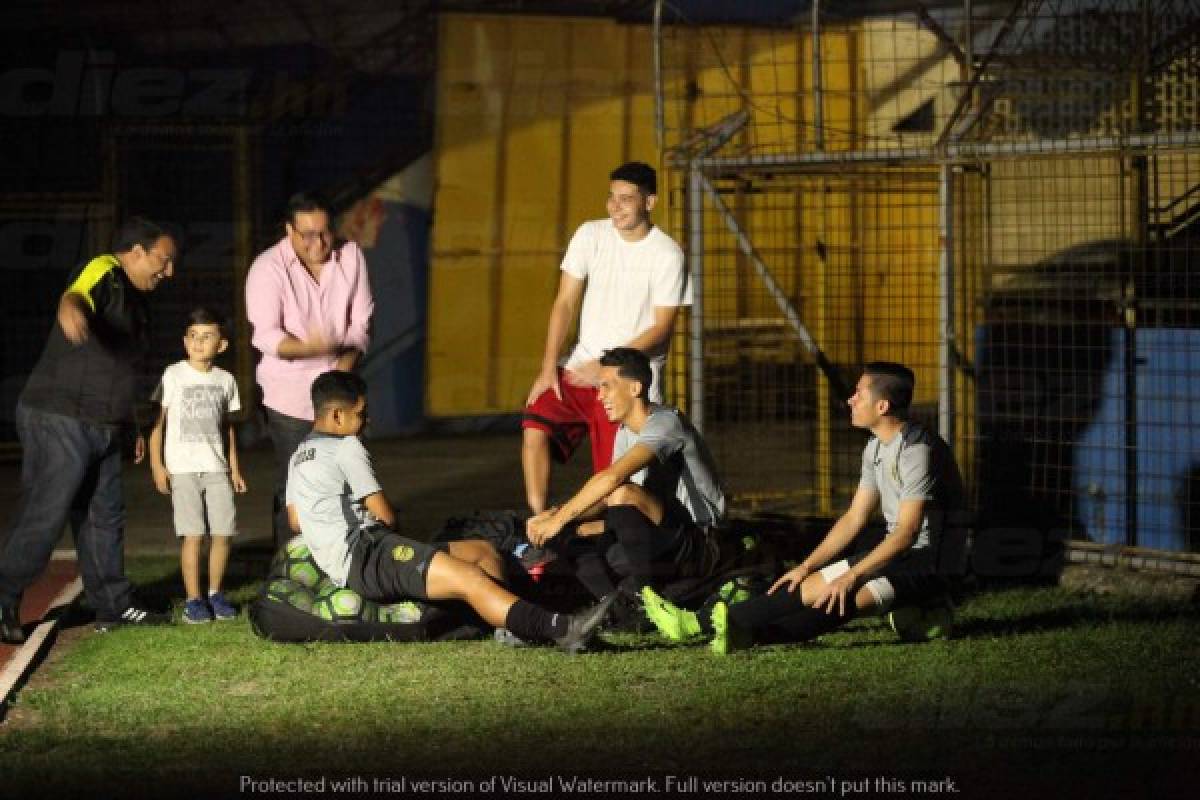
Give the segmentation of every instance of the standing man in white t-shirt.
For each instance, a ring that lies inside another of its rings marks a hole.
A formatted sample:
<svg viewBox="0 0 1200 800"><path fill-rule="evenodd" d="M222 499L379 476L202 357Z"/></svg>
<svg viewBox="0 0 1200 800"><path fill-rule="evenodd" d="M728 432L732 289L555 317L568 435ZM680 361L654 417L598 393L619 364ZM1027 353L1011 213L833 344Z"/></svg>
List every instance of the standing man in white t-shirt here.
<svg viewBox="0 0 1200 800"><path fill-rule="evenodd" d="M609 420L598 398L599 358L605 351L617 347L632 347L649 356L654 376L650 400L661 402L661 377L678 308L692 303L681 247L649 219L658 199L656 170L641 162L628 162L612 171L607 202L608 218L584 222L574 234L561 265L560 285L550 314L541 369L529 393L523 419L522 463L528 506L536 515L546 509L552 457L564 463L587 435L591 440L593 473L610 466L618 424ZM573 319L582 306L578 341L564 365L559 366L559 356Z"/></svg>

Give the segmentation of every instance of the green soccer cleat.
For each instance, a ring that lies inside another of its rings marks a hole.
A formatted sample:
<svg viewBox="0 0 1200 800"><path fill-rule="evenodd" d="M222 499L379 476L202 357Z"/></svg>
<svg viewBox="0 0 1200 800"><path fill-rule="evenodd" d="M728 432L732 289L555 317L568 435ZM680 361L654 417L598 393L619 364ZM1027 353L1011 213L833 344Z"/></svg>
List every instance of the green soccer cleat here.
<svg viewBox="0 0 1200 800"><path fill-rule="evenodd" d="M641 594L646 615L664 637L673 641L684 641L700 635L702 632L699 620L695 613L678 607L663 598L647 586L642 588Z"/></svg>
<svg viewBox="0 0 1200 800"><path fill-rule="evenodd" d="M709 645L712 652L717 655L727 655L735 651L749 648L752 643L747 632L733 625L728 618L728 605L724 602L718 602L713 608L711 614L711 621L714 633Z"/></svg>

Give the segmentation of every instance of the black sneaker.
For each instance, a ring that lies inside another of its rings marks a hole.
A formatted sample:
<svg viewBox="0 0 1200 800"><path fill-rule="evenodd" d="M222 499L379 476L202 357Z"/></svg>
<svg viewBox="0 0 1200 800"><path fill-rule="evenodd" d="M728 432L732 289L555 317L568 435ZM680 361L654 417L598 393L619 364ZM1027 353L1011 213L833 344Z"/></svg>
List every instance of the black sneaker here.
<svg viewBox="0 0 1200 800"><path fill-rule="evenodd" d="M0 641L7 644L17 645L23 644L27 639L15 606L0 605Z"/></svg>
<svg viewBox="0 0 1200 800"><path fill-rule="evenodd" d="M564 635L555 639L555 644L568 654L576 654L585 651L601 624L606 618L612 605L619 593L612 592L590 609L570 616L567 631Z"/></svg>
<svg viewBox="0 0 1200 800"><path fill-rule="evenodd" d="M130 605L117 620L97 619L94 624L95 632L100 633L106 633L118 627L133 626L141 627L167 625L171 623L169 615L147 611Z"/></svg>

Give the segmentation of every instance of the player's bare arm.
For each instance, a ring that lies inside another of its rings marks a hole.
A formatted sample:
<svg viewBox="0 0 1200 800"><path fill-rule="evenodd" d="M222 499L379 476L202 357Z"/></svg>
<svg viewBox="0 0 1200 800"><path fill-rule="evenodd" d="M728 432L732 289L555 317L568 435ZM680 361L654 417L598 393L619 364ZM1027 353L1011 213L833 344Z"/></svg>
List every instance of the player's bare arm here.
<svg viewBox="0 0 1200 800"><path fill-rule="evenodd" d="M390 503L383 492L379 491L368 496L362 499L362 503L368 511L388 527L394 530L396 527L396 518L395 513Z"/></svg>
<svg viewBox="0 0 1200 800"><path fill-rule="evenodd" d="M57 321L67 339L72 343L78 345L86 341L89 335L88 309L87 300L77 292L68 291L64 293L60 299L57 314Z"/></svg>
<svg viewBox="0 0 1200 800"><path fill-rule="evenodd" d="M790 592L796 591L808 576L825 566L839 553L856 538L866 526L880 498L875 490L859 486L852 499L850 507L837 521L814 551L797 566L783 575L773 584L767 593L773 593L781 587Z"/></svg>
<svg viewBox="0 0 1200 800"><path fill-rule="evenodd" d="M540 395L551 388L561 400L561 390L559 386L557 372L558 358L571 326L582 302L585 286L585 282L565 272L561 274L558 290L550 312L541 367L526 401L527 405L533 404Z"/></svg>
<svg viewBox="0 0 1200 800"><path fill-rule="evenodd" d="M843 613L848 596L852 597L857 587L873 576L899 555L909 550L915 541L924 515L925 500L918 498L904 501L900 504L895 527L867 556L842 575L819 590L813 600L812 606L831 612L836 608L839 614Z"/></svg>
<svg viewBox="0 0 1200 800"><path fill-rule="evenodd" d="M640 443L635 445L611 466L592 476L573 497L556 510L543 512L527 521L527 536L534 545L541 546L559 533L569 522L585 517L589 512L597 513L605 507L605 502L612 493L627 482L632 476L651 462L655 456L649 448Z"/></svg>
<svg viewBox="0 0 1200 800"><path fill-rule="evenodd" d="M166 469L163 453L166 421L166 406L160 406L159 414L152 428L149 442L151 469L153 480L156 488L161 494L169 495L171 490L170 483L170 476Z"/></svg>

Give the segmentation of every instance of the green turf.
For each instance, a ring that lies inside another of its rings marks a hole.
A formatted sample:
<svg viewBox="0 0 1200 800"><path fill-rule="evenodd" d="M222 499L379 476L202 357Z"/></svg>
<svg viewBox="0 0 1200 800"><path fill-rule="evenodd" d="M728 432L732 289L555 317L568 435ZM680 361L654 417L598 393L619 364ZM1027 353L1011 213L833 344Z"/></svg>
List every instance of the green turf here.
<svg viewBox="0 0 1200 800"><path fill-rule="evenodd" d="M1196 654L1200 623L1193 607L1164 600L1086 595L1042 587L974 595L957 613L955 639L904 645L881 621L861 621L810 646L768 647L717 659L702 645L674 645L652 636L612 636L604 652L571 658L547 648L511 649L489 641L439 644L279 645L256 639L246 621L86 635L23 690L0 739L0 796L69 795L83 787L127 795L162 796L173 785L187 785L204 796L239 796L239 777L452 777L481 780L493 775L656 776L663 792L665 775L826 780L951 778L963 797L1001 795L1020 787L1028 797L1063 796L1055 787L1109 792L1120 779L1139 789L1168 791L1200 749ZM135 560L134 576L164 597L176 591L173 561ZM253 585L232 592L238 602L250 600ZM826 796L851 796L852 783Z"/></svg>

